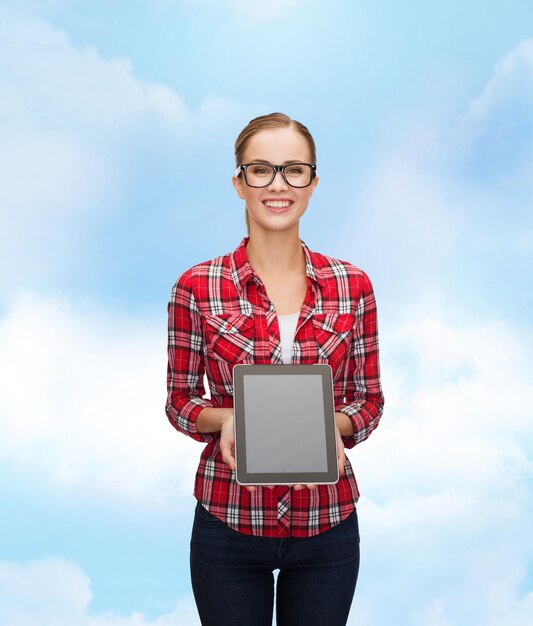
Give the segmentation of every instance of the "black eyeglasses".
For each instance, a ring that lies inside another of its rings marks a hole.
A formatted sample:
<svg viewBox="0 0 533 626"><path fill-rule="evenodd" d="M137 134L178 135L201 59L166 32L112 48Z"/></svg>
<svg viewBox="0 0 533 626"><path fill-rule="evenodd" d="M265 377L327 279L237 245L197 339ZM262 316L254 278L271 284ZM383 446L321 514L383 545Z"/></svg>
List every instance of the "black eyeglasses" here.
<svg viewBox="0 0 533 626"><path fill-rule="evenodd" d="M290 186L300 188L309 186L316 175L316 164L303 163L297 162L284 165L277 165L253 162L254 163L242 164L236 169L236 176L243 172L245 181L248 186L258 188L265 187L271 184L275 177L277 172L281 171L283 178Z"/></svg>

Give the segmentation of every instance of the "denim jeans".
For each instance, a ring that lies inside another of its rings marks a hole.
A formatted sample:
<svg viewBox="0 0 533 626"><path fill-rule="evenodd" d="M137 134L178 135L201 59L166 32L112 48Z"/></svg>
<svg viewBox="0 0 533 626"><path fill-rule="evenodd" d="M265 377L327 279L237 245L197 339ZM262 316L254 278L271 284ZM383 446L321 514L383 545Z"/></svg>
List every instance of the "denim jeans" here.
<svg viewBox="0 0 533 626"><path fill-rule="evenodd" d="M235 531L209 512L198 502L196 507L190 544L190 567L193 592L202 626L272 626L274 599L274 570L279 570L275 592L277 626L344 626L347 621L356 585L360 560L357 510L339 524L317 535L307 538L289 537L277 538L248 535Z"/></svg>

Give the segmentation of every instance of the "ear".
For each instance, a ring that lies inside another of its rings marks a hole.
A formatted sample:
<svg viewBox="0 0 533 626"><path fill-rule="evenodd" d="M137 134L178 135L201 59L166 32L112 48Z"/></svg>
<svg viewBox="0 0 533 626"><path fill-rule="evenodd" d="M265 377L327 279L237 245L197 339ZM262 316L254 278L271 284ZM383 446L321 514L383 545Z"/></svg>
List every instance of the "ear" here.
<svg viewBox="0 0 533 626"><path fill-rule="evenodd" d="M238 177L236 176L232 176L232 182L238 194L241 199L245 199L244 193L243 188L244 190L244 184L242 180Z"/></svg>
<svg viewBox="0 0 533 626"><path fill-rule="evenodd" d="M318 184L319 179L318 175L316 176L315 176L311 184L311 194L313 193L315 189Z"/></svg>

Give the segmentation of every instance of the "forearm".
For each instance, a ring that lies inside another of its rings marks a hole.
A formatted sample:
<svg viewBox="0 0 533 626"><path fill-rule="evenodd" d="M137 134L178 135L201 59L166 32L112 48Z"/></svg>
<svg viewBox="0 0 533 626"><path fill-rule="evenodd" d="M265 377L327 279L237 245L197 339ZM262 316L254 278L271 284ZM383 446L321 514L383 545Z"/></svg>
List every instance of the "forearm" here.
<svg viewBox="0 0 533 626"><path fill-rule="evenodd" d="M335 416L336 424L339 429L340 434L343 436L349 436L353 435L354 431L353 424L349 417L345 414L340 412L335 412Z"/></svg>
<svg viewBox="0 0 533 626"><path fill-rule="evenodd" d="M197 417L196 423L198 432L208 433L219 432L225 419L229 416L233 416L233 408L216 408L206 407L201 410Z"/></svg>

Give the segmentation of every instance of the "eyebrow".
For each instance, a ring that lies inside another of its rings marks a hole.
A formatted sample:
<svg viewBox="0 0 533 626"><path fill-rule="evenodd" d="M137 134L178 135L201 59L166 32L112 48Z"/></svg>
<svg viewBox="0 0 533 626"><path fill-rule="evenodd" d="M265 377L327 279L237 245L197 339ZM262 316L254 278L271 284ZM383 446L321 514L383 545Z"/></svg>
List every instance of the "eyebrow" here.
<svg viewBox="0 0 533 626"><path fill-rule="evenodd" d="M266 160L260 159L253 159L249 162L258 162L267 164L271 164L271 162ZM284 164L297 163L301 163L304 161L298 160L287 160L282 163Z"/></svg>

